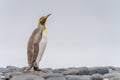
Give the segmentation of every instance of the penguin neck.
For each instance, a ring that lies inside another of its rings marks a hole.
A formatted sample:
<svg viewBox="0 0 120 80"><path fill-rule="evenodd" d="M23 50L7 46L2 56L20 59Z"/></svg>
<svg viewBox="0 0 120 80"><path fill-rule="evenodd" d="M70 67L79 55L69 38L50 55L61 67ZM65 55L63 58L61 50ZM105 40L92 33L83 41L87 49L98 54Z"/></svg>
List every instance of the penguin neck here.
<svg viewBox="0 0 120 80"><path fill-rule="evenodd" d="M38 24L38 28L44 27L46 25Z"/></svg>
<svg viewBox="0 0 120 80"><path fill-rule="evenodd" d="M47 29L45 25L38 24L38 28L41 29L39 28L43 28L43 32L42 30L43 35L46 35L47 33Z"/></svg>
<svg viewBox="0 0 120 80"><path fill-rule="evenodd" d="M46 31L47 29L45 25L38 24L38 28L41 29L39 28L43 28L43 31Z"/></svg>

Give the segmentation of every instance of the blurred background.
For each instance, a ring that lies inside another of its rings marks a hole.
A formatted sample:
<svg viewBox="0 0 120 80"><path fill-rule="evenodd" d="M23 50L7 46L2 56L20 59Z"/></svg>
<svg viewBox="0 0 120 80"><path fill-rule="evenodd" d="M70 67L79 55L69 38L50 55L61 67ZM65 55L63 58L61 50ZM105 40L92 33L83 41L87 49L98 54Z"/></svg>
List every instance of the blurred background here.
<svg viewBox="0 0 120 80"><path fill-rule="evenodd" d="M47 21L46 25L48 30L47 35L48 33L48 42L46 50L40 63L40 67L42 68L46 68L51 67L51 68L72 67L77 67L86 66L90 67L95 66L120 66L119 58L120 54L120 4L120 0L0 0L0 65L1 67L5 67L8 65L16 66L21 67L27 66L27 43L30 36L33 31L37 26L38 19L42 16L52 13L52 14Z"/></svg>

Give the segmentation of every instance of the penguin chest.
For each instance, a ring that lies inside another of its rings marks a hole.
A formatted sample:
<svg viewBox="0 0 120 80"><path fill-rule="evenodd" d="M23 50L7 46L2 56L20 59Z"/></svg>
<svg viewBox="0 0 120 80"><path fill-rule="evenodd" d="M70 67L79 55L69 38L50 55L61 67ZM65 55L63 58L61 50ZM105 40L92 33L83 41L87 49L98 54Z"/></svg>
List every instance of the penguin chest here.
<svg viewBox="0 0 120 80"><path fill-rule="evenodd" d="M41 40L39 43L39 51L38 56L36 60L36 61L38 65L40 61L46 48L47 42L47 38L46 33L43 32Z"/></svg>
<svg viewBox="0 0 120 80"><path fill-rule="evenodd" d="M40 54L42 50L43 51L46 47L47 41L47 36L42 36L42 38L39 44L39 52Z"/></svg>

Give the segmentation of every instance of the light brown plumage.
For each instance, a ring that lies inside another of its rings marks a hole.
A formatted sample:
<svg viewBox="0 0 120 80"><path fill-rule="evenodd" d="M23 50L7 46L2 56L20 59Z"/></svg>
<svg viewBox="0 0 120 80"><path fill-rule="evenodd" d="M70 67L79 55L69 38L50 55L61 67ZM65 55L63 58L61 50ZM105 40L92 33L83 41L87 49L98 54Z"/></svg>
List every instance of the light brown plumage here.
<svg viewBox="0 0 120 80"><path fill-rule="evenodd" d="M28 58L28 62L30 69L35 65L35 61L38 55L39 47L39 43L41 39L42 35L42 29L41 32L39 28L36 28L33 32L28 42L28 48L27 46L28 51L27 52ZM35 38L36 33L37 35L39 31L40 35L39 33L40 36L37 36L40 38L38 39ZM28 70L29 70L29 69L28 68Z"/></svg>
<svg viewBox="0 0 120 80"><path fill-rule="evenodd" d="M40 50L39 49L39 44L41 41L43 35L42 35L44 30L46 29L45 24L46 20L50 14L46 15L48 16L44 16L39 19L38 26L33 32L29 39L27 49L28 62L28 66L29 66L27 70L28 71L33 67L34 68L38 68L37 64L38 65L36 62L37 57Z"/></svg>

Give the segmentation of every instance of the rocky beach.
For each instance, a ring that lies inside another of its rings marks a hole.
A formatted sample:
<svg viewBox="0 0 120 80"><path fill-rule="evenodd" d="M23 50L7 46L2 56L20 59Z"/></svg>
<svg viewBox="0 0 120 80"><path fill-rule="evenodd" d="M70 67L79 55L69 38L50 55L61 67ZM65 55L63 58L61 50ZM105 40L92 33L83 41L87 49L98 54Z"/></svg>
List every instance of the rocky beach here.
<svg viewBox="0 0 120 80"><path fill-rule="evenodd" d="M24 72L24 71L26 67L21 68L14 66L7 66L6 68L0 67L0 80L120 80L120 67L106 66L108 67L78 67L62 68L56 69L48 68L44 68L40 69L43 71L36 71Z"/></svg>

